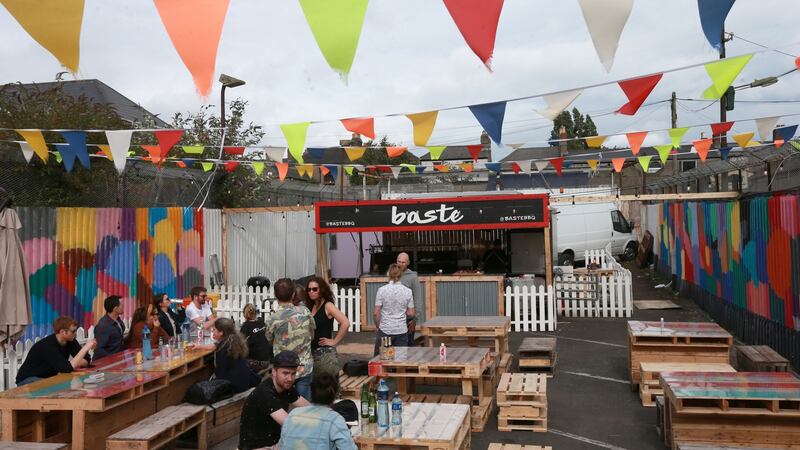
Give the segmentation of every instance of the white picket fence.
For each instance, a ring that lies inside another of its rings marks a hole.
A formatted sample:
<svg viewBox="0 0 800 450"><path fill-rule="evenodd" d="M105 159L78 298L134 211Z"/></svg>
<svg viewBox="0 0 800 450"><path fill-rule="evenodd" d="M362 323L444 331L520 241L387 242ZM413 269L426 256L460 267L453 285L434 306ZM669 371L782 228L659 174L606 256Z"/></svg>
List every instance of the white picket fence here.
<svg viewBox="0 0 800 450"><path fill-rule="evenodd" d="M511 317L511 330L517 332L540 331L555 331L557 324L556 311L552 286L509 286L505 288L504 296L506 316Z"/></svg>
<svg viewBox="0 0 800 450"><path fill-rule="evenodd" d="M554 280L554 291L556 295L556 306L559 315L567 317L631 317L633 306L632 279L631 272L618 263L608 250L591 250L585 252L587 264L595 260L602 269L612 269L610 274L576 275L561 275Z"/></svg>

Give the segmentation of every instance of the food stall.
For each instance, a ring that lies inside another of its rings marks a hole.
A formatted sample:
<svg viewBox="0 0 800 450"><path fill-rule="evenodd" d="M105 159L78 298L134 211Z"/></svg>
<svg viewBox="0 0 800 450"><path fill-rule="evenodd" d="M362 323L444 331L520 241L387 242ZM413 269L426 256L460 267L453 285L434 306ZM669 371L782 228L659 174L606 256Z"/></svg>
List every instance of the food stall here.
<svg viewBox="0 0 800 450"><path fill-rule="evenodd" d="M422 288L415 301L420 322L437 315L457 315L470 316L505 315L503 295L507 276L523 275L540 278L542 283L552 284L552 253L548 196L544 194L504 194L500 195L470 195L459 197L333 202L316 202L316 234L378 232L384 233L382 245L371 248L370 273L360 276L362 329L374 329L371 313L378 288L386 283L386 269L401 251L408 253L411 261L410 268L418 272Z"/></svg>

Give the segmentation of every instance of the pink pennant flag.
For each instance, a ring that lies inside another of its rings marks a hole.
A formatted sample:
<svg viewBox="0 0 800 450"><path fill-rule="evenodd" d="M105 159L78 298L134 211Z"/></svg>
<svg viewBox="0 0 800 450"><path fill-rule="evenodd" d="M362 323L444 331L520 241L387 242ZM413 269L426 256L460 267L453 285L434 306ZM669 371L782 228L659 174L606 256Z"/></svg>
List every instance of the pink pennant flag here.
<svg viewBox="0 0 800 450"><path fill-rule="evenodd" d="M280 181L284 181L285 178L288 172L288 163L284 162L276 162L275 165L278 171L278 173Z"/></svg>
<svg viewBox="0 0 800 450"><path fill-rule="evenodd" d="M731 130L734 124L733 120L729 122L724 122L712 124L710 125L712 132L712 136L719 136L728 132Z"/></svg>
<svg viewBox="0 0 800 450"><path fill-rule="evenodd" d="M497 28L504 1L500 0L444 0L445 5L459 30L472 51L478 56L487 68L491 70L491 60L494 48Z"/></svg>
<svg viewBox="0 0 800 450"><path fill-rule="evenodd" d="M611 159L615 172L618 172L617 173L621 172L625 163L626 158L613 158Z"/></svg>
<svg viewBox="0 0 800 450"><path fill-rule="evenodd" d="M616 112L624 115L635 115L643 103L661 79L664 74L657 74L634 79L621 81L618 84L625 94L629 101Z"/></svg>
<svg viewBox="0 0 800 450"><path fill-rule="evenodd" d="M367 137L371 139L375 139L374 122L374 118L359 118L341 119L341 122L346 130Z"/></svg>
<svg viewBox="0 0 800 450"><path fill-rule="evenodd" d="M711 146L713 141L710 137L706 139L704 139L693 141L693 145L697 152L701 160L701 161L705 162L708 152Z"/></svg>
<svg viewBox="0 0 800 450"><path fill-rule="evenodd" d="M627 138L633 155L637 155L648 133L647 130L643 132L636 132L626 133Z"/></svg>
<svg viewBox="0 0 800 450"><path fill-rule="evenodd" d="M558 157L560 158L553 158L548 160L549 162L555 170L558 176L562 176L562 171L564 159L563 157Z"/></svg>
<svg viewBox="0 0 800 450"><path fill-rule="evenodd" d="M467 145L467 148L469 152L472 157L474 162L478 162L477 161L483 148L483 145L479 144L477 145Z"/></svg>

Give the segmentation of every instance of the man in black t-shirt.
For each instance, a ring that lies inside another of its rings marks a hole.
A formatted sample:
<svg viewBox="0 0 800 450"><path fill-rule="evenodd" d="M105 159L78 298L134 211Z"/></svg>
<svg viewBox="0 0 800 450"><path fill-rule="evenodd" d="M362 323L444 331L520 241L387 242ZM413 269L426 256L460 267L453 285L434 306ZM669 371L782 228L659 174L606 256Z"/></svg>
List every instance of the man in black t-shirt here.
<svg viewBox="0 0 800 450"><path fill-rule="evenodd" d="M298 395L294 385L297 368L300 364L298 355L291 351L283 351L274 356L272 363L272 376L264 381L252 391L246 400L241 414L239 450L249 450L261 448L270 448L279 443L281 432L281 427L288 415L289 409L309 405L308 401Z"/></svg>
<svg viewBox="0 0 800 450"><path fill-rule="evenodd" d="M77 322L69 317L61 316L54 321L54 333L35 343L30 350L16 377L17 387L45 378L49 378L60 373L68 373L78 368L86 366L91 362L88 352L96 346L96 340L88 339L82 347L75 341L77 326Z"/></svg>

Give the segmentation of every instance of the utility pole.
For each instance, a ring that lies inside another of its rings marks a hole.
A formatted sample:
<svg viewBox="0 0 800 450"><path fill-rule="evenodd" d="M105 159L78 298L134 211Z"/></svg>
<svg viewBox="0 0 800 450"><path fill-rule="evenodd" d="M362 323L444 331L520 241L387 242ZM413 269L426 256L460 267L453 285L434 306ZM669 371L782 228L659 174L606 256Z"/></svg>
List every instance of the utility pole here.
<svg viewBox="0 0 800 450"><path fill-rule="evenodd" d="M677 98L676 93L673 90L670 103L671 105L671 128L677 128ZM677 176L679 172L678 154L677 153L673 159L673 176ZM679 191L677 183L674 187L675 194Z"/></svg>

